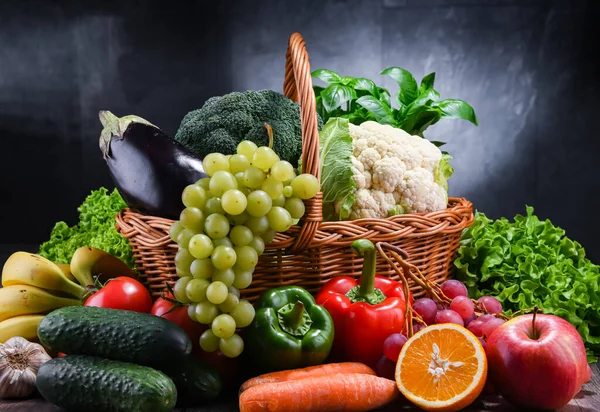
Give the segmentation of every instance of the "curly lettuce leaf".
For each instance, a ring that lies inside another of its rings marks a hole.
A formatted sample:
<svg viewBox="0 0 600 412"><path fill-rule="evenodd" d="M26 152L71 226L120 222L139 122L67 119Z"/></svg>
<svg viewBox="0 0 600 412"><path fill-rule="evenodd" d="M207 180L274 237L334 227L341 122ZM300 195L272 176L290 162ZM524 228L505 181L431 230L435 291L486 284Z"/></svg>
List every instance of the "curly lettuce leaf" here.
<svg viewBox="0 0 600 412"><path fill-rule="evenodd" d="M321 188L323 195L323 212L325 221L344 219L349 218L351 208L355 200L356 184L353 178L352 156L353 152L352 139L349 130L349 120L342 118L331 118L325 125L320 133L321 183Z"/></svg>
<svg viewBox="0 0 600 412"><path fill-rule="evenodd" d="M79 221L77 225L70 227L63 221L56 223L52 231L49 239L40 246L39 254L56 263L70 263L73 254L79 247L88 246L101 249L121 259L133 269L134 265L133 252L129 241L116 231L115 222L115 216L126 204L116 189L110 195L105 187L92 192L78 209L79 215Z"/></svg>
<svg viewBox="0 0 600 412"><path fill-rule="evenodd" d="M528 206L526 216L517 215L512 223L506 219L491 220L482 213L477 212L474 224L464 231L455 265L457 269L456 277L465 283L471 296L476 298L485 295L497 296L509 314L519 310L526 310L538 305L544 312L559 316L570 322L579 332L586 346L589 362L596 361L600 351L600 268L585 257L585 251L580 244L566 237L563 229L555 226L548 220L541 220L534 215L534 209Z"/></svg>

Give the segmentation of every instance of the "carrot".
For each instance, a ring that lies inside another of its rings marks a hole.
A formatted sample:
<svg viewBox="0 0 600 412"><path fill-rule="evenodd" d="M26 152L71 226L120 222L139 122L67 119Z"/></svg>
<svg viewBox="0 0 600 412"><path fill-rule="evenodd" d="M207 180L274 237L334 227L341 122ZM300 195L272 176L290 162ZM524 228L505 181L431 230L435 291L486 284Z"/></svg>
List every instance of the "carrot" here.
<svg viewBox="0 0 600 412"><path fill-rule="evenodd" d="M399 394L394 381L384 378L363 374L336 374L327 376L311 377L303 379L257 385L248 389L241 394L239 401L240 412L260 412L264 411L277 412L317 412L340 411L359 412L372 410L390 403L398 398Z"/></svg>
<svg viewBox="0 0 600 412"><path fill-rule="evenodd" d="M341 363L333 363L314 366L298 369L287 370L264 374L250 379L243 383L240 389L240 393L252 387L260 384L271 383L315 377L323 376L340 373L350 374L354 373L359 374L377 375L372 369L364 364L356 362L343 362Z"/></svg>

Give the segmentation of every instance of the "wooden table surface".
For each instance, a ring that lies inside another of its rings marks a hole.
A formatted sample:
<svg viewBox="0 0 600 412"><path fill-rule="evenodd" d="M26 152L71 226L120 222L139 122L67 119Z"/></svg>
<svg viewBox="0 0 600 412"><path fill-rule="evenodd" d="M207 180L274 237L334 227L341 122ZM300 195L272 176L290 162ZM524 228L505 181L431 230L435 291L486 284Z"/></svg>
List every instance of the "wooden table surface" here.
<svg viewBox="0 0 600 412"><path fill-rule="evenodd" d="M592 380L584 386L581 392L566 406L558 411L561 412L595 412L600 411L600 369L599 364L592 365L593 373ZM0 412L32 411L35 412L64 412L64 410L54 406L42 399L34 399L23 401L12 401L0 400ZM511 406L499 396L493 395L485 395L480 397L477 401L465 410L469 412L514 412L521 411L521 409ZM178 409L175 411L182 412L238 412L237 400L233 396L233 399L218 401L206 406L196 408ZM389 405L385 408L379 410L380 412L405 411L415 411L419 409L407 403Z"/></svg>

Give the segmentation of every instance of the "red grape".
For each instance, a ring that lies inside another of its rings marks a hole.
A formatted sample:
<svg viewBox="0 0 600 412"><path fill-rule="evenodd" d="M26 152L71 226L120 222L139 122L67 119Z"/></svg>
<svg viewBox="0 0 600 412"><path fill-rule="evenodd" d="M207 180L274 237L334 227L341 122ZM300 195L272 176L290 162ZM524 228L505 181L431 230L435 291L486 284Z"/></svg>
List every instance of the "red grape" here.
<svg viewBox="0 0 600 412"><path fill-rule="evenodd" d="M477 319L477 317L475 313L474 312L471 316L465 319L464 318L464 323L465 327L469 327L467 326L473 321Z"/></svg>
<svg viewBox="0 0 600 412"><path fill-rule="evenodd" d="M493 384L491 379L487 379L486 382L486 383L483 389L483 393L488 394L492 394L496 393L496 391Z"/></svg>
<svg viewBox="0 0 600 412"><path fill-rule="evenodd" d="M494 314L501 313L502 311L502 306L500 302L495 298L490 296L483 296L478 299L479 302L483 304L488 313Z"/></svg>
<svg viewBox="0 0 600 412"><path fill-rule="evenodd" d="M386 338L383 344L383 352L386 357L390 360L396 362L398 359L401 349L408 339L405 335L398 333L394 333Z"/></svg>
<svg viewBox="0 0 600 412"><path fill-rule="evenodd" d="M413 323L413 333L415 334L425 328L425 326L419 323Z"/></svg>
<svg viewBox="0 0 600 412"><path fill-rule="evenodd" d="M487 337L490 337L493 332L500 326L506 322L502 319L496 318L494 318L485 323L482 327L483 334Z"/></svg>
<svg viewBox="0 0 600 412"><path fill-rule="evenodd" d="M413 305L413 309L423 318L424 322L431 326L435 321L435 317L437 312L436 303L432 299L426 298L422 298L416 300Z"/></svg>
<svg viewBox="0 0 600 412"><path fill-rule="evenodd" d="M483 333L482 328L484 324L483 320L478 319L473 321L468 325L468 330L472 332L475 336L479 337L483 336Z"/></svg>
<svg viewBox="0 0 600 412"><path fill-rule="evenodd" d="M474 304L471 299L465 296L458 296L453 299L449 309L456 311L463 319L469 318L474 312Z"/></svg>
<svg viewBox="0 0 600 412"><path fill-rule="evenodd" d="M485 340L481 337L478 337L478 338L484 349L485 350L487 344Z"/></svg>
<svg viewBox="0 0 600 412"><path fill-rule="evenodd" d="M386 356L382 356L376 364L375 369L377 376L385 378L392 380L395 380L395 374L396 362L389 360Z"/></svg>
<svg viewBox="0 0 600 412"><path fill-rule="evenodd" d="M452 279L446 281L441 285L441 289L444 295L450 299L454 299L457 296L468 296L467 288L464 284L457 280Z"/></svg>
<svg viewBox="0 0 600 412"><path fill-rule="evenodd" d="M484 323L488 322L488 321L497 318L493 315L489 314L486 314L479 316L478 320L480 320Z"/></svg>
<svg viewBox="0 0 600 412"><path fill-rule="evenodd" d="M435 324L451 323L460 325L464 327L464 323L462 318L459 314L452 310L442 310L437 313L435 319Z"/></svg>

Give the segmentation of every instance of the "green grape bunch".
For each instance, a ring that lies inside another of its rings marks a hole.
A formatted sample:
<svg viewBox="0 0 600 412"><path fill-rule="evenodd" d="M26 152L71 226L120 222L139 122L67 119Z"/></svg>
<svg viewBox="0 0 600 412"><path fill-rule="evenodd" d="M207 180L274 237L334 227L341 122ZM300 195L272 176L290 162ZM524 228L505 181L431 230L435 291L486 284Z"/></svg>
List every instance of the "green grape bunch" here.
<svg viewBox="0 0 600 412"><path fill-rule="evenodd" d="M314 197L320 190L319 181L311 174L296 175L294 167L288 162L280 159L270 147L257 147L252 141L243 141L238 144L236 154L227 156L219 153L211 153L204 158L203 167L208 176L186 187L182 194L182 201L185 208L171 227L169 233L172 240L179 245L175 260L176 269L179 277L173 288L175 298L188 306L188 314L192 320L210 326L200 337L200 347L209 353L219 350L226 356L234 358L242 353L244 346L243 339L235 332L250 325L256 315L253 306L246 299L240 299L240 291L250 286L256 265L267 244L273 240L277 232L285 232L305 214L304 200Z"/></svg>

